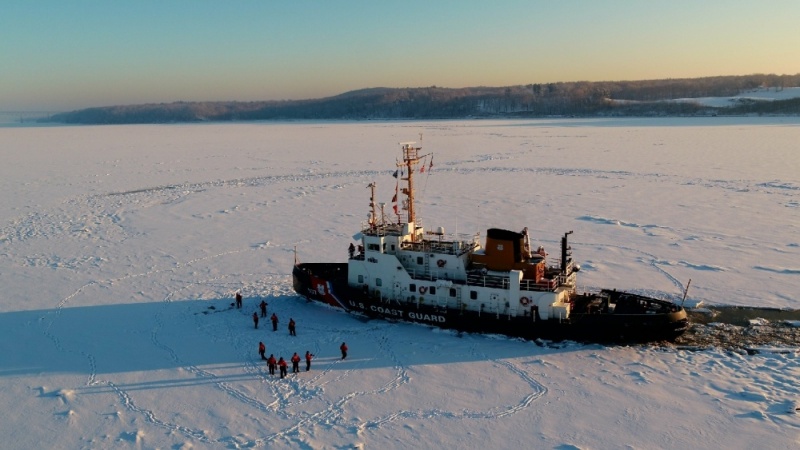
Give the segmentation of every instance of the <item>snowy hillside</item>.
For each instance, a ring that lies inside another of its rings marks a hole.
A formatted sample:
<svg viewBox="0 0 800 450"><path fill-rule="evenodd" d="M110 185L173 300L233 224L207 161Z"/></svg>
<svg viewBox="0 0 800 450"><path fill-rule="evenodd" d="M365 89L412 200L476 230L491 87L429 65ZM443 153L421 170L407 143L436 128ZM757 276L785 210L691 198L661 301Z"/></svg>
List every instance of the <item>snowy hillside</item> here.
<svg viewBox="0 0 800 450"><path fill-rule="evenodd" d="M800 97L800 87L791 87L787 88L763 88L747 92L731 97L708 97L694 98L676 99L676 101L697 103L705 106L721 108L722 107L729 107L744 102L750 102L786 100Z"/></svg>

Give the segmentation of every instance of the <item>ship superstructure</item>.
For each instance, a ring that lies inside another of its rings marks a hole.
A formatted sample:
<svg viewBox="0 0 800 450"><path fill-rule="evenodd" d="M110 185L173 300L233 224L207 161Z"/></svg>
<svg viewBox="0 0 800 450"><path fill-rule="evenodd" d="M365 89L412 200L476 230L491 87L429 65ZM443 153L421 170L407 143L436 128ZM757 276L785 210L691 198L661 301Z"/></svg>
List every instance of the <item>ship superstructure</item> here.
<svg viewBox="0 0 800 450"><path fill-rule="evenodd" d="M368 315L429 324L468 331L500 333L528 338L571 338L581 340L650 340L676 337L688 327L685 309L671 302L609 289L593 293L577 293L577 275L580 268L573 260L568 231L561 238L560 258L550 265L545 249L540 246L534 251L527 228L518 232L497 228L487 230L484 247L479 234L449 234L441 227L426 231L418 219L415 204L414 176L418 165L432 154L423 154L415 142L401 143L402 160L397 162L396 185L393 209L395 220L389 220L384 203L375 202L376 183L370 183L370 214L357 236L360 242L345 263L297 263L293 271L296 291L305 297Z"/></svg>

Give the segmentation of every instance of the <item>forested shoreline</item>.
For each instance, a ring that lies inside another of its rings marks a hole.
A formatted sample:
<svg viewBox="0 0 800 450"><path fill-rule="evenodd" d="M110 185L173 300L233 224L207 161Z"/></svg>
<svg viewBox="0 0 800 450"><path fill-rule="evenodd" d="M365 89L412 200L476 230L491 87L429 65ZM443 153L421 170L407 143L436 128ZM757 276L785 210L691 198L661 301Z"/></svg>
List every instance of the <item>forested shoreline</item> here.
<svg viewBox="0 0 800 450"><path fill-rule="evenodd" d="M80 124L176 123L181 122L283 120L348 120L543 117L566 116L584 117L718 115L800 115L800 98L768 101L742 100L724 107L714 107L690 100L694 98L734 96L758 89L778 90L800 86L800 75L755 74L744 76L725 76L698 78L627 81L537 83L503 87L444 88L435 86L411 88L368 88L322 99L239 102L182 102L113 106L90 108L52 115L40 121Z"/></svg>

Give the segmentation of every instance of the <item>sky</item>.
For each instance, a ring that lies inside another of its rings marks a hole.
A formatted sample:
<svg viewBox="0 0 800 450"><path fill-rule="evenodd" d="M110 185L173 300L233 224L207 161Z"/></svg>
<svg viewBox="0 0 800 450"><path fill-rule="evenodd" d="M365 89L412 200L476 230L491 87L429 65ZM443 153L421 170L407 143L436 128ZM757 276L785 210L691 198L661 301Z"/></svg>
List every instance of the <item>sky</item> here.
<svg viewBox="0 0 800 450"><path fill-rule="evenodd" d="M499 86L566 81L595 81L679 78L760 73L800 74L800 33L796 32L800 3L795 0L626 1L566 1L500 0L489 4L484 1L268 1L105 1L5 0L0 15L0 111L64 111L96 106L184 101L252 101L320 98L369 87L442 87Z"/></svg>

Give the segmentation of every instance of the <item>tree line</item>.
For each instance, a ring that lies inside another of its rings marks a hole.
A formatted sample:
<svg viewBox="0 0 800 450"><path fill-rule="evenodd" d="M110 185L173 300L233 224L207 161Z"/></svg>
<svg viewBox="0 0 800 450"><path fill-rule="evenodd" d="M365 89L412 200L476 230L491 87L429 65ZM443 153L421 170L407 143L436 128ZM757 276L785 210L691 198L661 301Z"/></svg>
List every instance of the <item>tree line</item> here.
<svg viewBox="0 0 800 450"><path fill-rule="evenodd" d="M51 122L86 124L162 123L214 121L421 119L576 116L580 117L615 116L656 116L728 114L800 114L800 103L798 99L765 102L743 102L723 108L715 108L688 101L670 101L676 99L734 96L755 89L782 89L786 87L800 87L800 75L755 74L743 76L724 76L697 78L626 81L537 83L504 87L443 88L435 86L416 88L375 88L358 90L327 98L303 100L238 102L184 102L98 107L57 114L41 120Z"/></svg>

